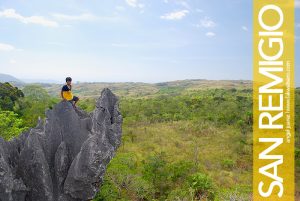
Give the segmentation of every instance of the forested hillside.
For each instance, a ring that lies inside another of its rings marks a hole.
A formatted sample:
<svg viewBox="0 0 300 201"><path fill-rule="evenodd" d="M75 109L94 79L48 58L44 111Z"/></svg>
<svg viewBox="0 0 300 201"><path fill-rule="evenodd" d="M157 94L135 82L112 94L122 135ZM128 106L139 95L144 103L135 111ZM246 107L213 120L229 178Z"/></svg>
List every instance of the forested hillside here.
<svg viewBox="0 0 300 201"><path fill-rule="evenodd" d="M241 81L237 82L219 81L204 84L204 81L189 81L160 84L140 84L142 85L126 83L117 87L114 85L110 86L120 98L120 109L124 118L122 144L115 157L109 165L101 191L94 201L137 200L219 200L250 200L252 188L252 92L250 83ZM61 100L58 97L60 87L55 85L56 91L50 86L26 85L20 90L6 83L0 85L0 135L6 139L10 139L26 129L35 125L39 116L44 117L44 110ZM97 89L98 83L85 85L84 84L74 85L74 93L82 97L78 106L88 111L93 111L95 100L93 95L98 96L101 88ZM300 145L299 136L300 92L298 88L296 96L296 150L297 178L300 177ZM297 190L300 191L300 183L297 183ZM85 95L85 88L89 91Z"/></svg>

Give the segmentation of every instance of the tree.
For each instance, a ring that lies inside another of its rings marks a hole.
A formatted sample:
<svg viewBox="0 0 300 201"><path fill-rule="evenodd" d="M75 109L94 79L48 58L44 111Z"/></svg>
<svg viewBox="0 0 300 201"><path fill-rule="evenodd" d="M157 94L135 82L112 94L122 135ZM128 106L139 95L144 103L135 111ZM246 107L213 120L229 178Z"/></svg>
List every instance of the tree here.
<svg viewBox="0 0 300 201"><path fill-rule="evenodd" d="M16 105L16 110L17 112L24 120L25 125L29 127L33 127L37 124L38 117L42 117L42 119L45 115L45 109L50 108L57 100L54 98L50 97L50 96L45 89L38 85L29 85L24 87L23 92L24 90L25 97L19 100Z"/></svg>
<svg viewBox="0 0 300 201"><path fill-rule="evenodd" d="M18 115L15 113L11 111L0 111L0 136L6 140L9 140L16 136L17 136L22 132L27 129L24 125L22 119L18 118Z"/></svg>
<svg viewBox="0 0 300 201"><path fill-rule="evenodd" d="M15 103L19 98L24 97L24 95L22 91L16 87L12 86L10 83L6 82L7 83L0 83L0 109L2 110L9 111L13 111L13 109L15 105Z"/></svg>
<svg viewBox="0 0 300 201"><path fill-rule="evenodd" d="M27 98L34 101L46 101L50 99L50 97L46 90L40 86L38 85L26 85L22 90L26 98Z"/></svg>

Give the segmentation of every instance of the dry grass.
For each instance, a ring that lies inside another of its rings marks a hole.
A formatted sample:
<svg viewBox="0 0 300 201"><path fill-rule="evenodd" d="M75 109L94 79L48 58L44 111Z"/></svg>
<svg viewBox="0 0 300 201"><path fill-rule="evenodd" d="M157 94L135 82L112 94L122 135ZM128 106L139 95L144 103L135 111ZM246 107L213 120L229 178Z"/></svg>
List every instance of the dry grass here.
<svg viewBox="0 0 300 201"><path fill-rule="evenodd" d="M167 157L168 162L184 161L188 160L198 165L198 170L203 171L211 176L218 187L225 190L227 192L238 187L244 189L247 191L252 188L251 159L251 155L245 155L241 156L237 150L241 148L237 146L240 138L239 131L230 127L226 128L218 128L213 125L207 124L201 126L206 129L197 130L193 128L194 123L187 121L180 121L178 122L132 125L129 126L125 125L123 129L124 133L123 138L123 143L119 151L123 153L134 153L138 157L138 161L141 161L151 154L165 152ZM222 165L225 158L233 163L229 168ZM238 162L243 156L245 165L239 165Z"/></svg>

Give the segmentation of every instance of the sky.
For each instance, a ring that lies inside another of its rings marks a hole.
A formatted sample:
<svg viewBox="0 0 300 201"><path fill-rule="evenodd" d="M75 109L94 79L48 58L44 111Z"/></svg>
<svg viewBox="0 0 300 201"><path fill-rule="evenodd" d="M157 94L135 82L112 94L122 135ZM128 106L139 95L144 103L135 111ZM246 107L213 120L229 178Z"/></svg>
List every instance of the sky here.
<svg viewBox="0 0 300 201"><path fill-rule="evenodd" d="M211 79L215 80L224 79L236 80L241 79L252 80L252 0L117 0L0 0L0 73L9 74L21 79L32 80L47 80L60 81L70 75L74 81L97 82L158 82L188 79ZM296 58L300 58L300 0L296 0L296 49ZM297 71L295 77L300 78L299 59L296 65Z"/></svg>

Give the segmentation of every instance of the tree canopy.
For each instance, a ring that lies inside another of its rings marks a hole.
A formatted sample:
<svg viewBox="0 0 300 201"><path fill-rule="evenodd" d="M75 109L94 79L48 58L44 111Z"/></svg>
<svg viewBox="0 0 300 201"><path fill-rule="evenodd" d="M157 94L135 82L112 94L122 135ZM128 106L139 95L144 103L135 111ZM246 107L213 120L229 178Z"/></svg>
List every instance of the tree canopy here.
<svg viewBox="0 0 300 201"><path fill-rule="evenodd" d="M15 103L19 98L24 97L24 93L19 89L18 88L11 85L11 84L7 82L5 83L0 83L0 109L4 111L12 111L15 104Z"/></svg>

